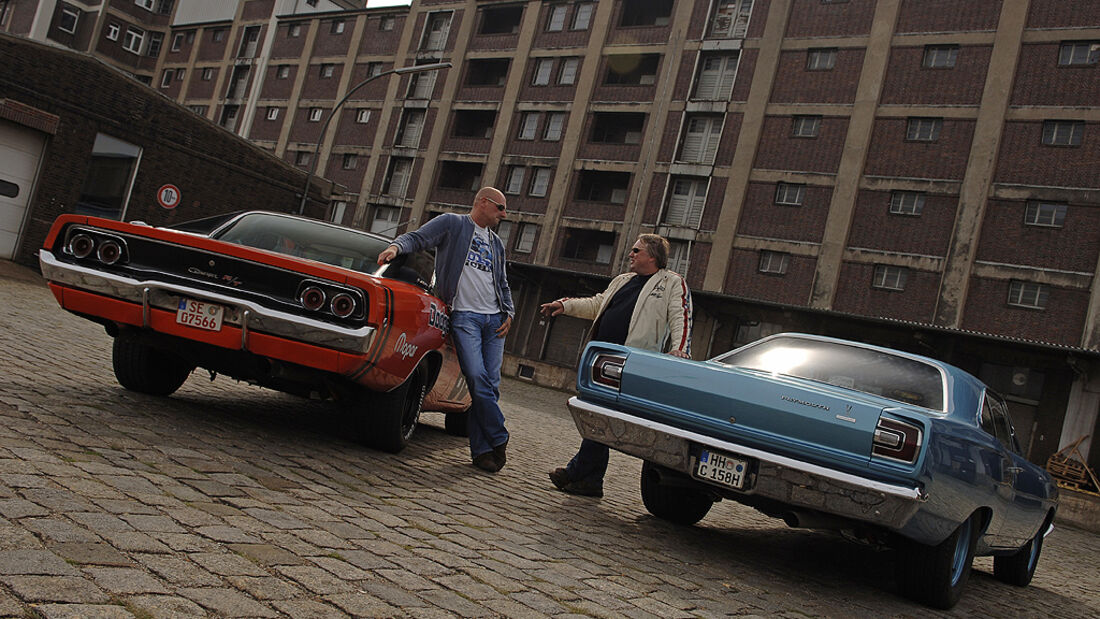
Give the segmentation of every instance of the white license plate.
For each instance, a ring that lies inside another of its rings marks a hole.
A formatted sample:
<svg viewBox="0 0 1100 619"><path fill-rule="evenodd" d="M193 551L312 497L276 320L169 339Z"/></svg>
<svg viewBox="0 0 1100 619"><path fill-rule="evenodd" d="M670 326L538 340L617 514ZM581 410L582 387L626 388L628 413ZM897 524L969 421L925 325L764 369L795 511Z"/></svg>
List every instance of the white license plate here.
<svg viewBox="0 0 1100 619"><path fill-rule="evenodd" d="M728 454L702 448L692 470L693 477L735 489L741 489L744 485L745 479L748 469L747 461Z"/></svg>
<svg viewBox="0 0 1100 619"><path fill-rule="evenodd" d="M224 310L223 306L181 297L177 312L177 323L184 325L212 331L221 331Z"/></svg>

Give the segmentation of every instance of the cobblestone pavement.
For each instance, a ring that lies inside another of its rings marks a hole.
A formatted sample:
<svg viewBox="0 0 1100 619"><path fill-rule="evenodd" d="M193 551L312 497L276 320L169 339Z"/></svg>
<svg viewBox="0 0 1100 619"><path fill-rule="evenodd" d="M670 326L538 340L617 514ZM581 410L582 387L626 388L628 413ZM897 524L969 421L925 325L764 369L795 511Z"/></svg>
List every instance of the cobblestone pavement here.
<svg viewBox="0 0 1100 619"><path fill-rule="evenodd" d="M511 434L508 468L493 476L471 467L465 440L444 434L440 415L427 413L412 446L396 456L375 452L349 442L330 406L195 373L171 399L145 396L120 389L111 372L110 340L100 327L60 311L35 272L0 260L0 615L79 617L339 617L343 616L672 617L757 616L913 617L942 616L897 596L892 557L827 534L793 529L728 501L718 504L698 526L680 528L647 515L638 493L639 461L614 453L602 501L553 491L545 472L565 462L579 443L561 393L509 379L501 386ZM1033 585L1020 590L993 580L991 559L979 559L963 601L948 616L1094 617L1100 614L1099 537L1061 526L1048 539Z"/></svg>

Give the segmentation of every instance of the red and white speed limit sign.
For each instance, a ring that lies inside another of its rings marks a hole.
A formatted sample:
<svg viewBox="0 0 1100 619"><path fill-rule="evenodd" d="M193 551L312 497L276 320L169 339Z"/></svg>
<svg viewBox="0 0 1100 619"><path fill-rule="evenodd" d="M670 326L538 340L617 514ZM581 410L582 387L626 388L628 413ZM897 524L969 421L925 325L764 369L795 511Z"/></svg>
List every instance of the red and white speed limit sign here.
<svg viewBox="0 0 1100 619"><path fill-rule="evenodd" d="M180 203L181 197L180 191L174 184L165 184L158 190L157 197L158 204L166 209L173 209Z"/></svg>

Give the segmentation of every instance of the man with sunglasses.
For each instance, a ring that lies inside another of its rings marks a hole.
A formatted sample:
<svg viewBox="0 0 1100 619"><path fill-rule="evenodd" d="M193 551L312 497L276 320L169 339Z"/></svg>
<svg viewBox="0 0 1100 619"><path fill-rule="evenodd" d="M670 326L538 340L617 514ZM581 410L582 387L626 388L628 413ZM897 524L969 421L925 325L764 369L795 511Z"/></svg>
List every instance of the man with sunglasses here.
<svg viewBox="0 0 1100 619"><path fill-rule="evenodd" d="M540 310L544 316L564 315L595 320L589 332L589 340L620 344L649 350L662 351L681 358L690 358L692 307L690 292L683 278L673 271L666 269L669 251L669 242L657 234L641 234L629 252L629 271L614 278L604 292L588 298L563 298L541 305ZM558 489L571 494L601 497L604 477L609 461L609 448L595 441L584 439L578 452L568 464L549 473L550 479Z"/></svg>
<svg viewBox="0 0 1100 619"><path fill-rule="evenodd" d="M508 434L498 402L500 377L505 337L510 328L515 311L507 278L504 246L499 236L491 230L506 216L506 202L503 193L493 187L484 187L477 192L470 214L466 215L448 213L437 216L416 230L397 237L377 258L380 266L403 254L437 248L435 267L435 293L449 306L452 341L472 399L468 420L469 439L473 465L488 472L497 472L505 465Z"/></svg>

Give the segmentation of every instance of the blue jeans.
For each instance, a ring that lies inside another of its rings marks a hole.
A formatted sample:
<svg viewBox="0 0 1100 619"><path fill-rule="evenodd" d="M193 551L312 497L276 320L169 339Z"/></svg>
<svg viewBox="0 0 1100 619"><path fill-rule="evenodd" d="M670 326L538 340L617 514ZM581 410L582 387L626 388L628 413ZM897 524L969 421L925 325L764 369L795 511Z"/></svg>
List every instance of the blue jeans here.
<svg viewBox="0 0 1100 619"><path fill-rule="evenodd" d="M468 417L468 428L471 456L476 457L506 442L509 436L504 424L504 416L498 404L500 376L505 338L497 336L496 331L507 318L507 313L483 314L466 311L456 311L451 313L451 337L473 402Z"/></svg>
<svg viewBox="0 0 1100 619"><path fill-rule="evenodd" d="M566 467L567 475L571 481L579 481L583 479L589 479L602 482L607 470L609 461L609 448L605 445L589 439L583 439L579 450Z"/></svg>

